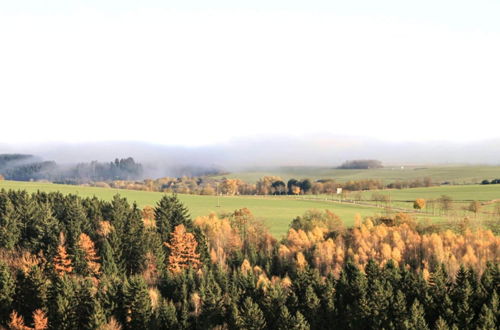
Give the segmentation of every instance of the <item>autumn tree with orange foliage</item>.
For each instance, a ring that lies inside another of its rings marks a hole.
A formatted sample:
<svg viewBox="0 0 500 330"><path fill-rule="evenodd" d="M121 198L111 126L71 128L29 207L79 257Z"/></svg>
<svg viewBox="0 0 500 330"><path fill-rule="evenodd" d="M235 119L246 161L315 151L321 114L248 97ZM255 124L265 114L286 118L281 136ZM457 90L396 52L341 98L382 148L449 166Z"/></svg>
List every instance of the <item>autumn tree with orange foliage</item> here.
<svg viewBox="0 0 500 330"><path fill-rule="evenodd" d="M33 320L33 327L26 326L23 317L14 310L10 315L10 320L8 325L11 330L44 330L48 329L48 320L45 313L40 309L38 309L33 312L32 316Z"/></svg>
<svg viewBox="0 0 500 330"><path fill-rule="evenodd" d="M192 268L197 269L201 266L200 257L196 250L198 243L192 233L186 232L186 228L182 224L175 227L171 237L170 242L163 243L168 247L170 251L168 268L171 272L178 273L185 269Z"/></svg>
<svg viewBox="0 0 500 330"><path fill-rule="evenodd" d="M83 251L84 255L84 259L86 263L87 269L90 275L94 276L98 276L100 273L100 263L97 261L101 258L97 254L94 243L86 233L82 233L79 237L79 243L78 241L79 248Z"/></svg>
<svg viewBox="0 0 500 330"><path fill-rule="evenodd" d="M69 257L67 253L66 248L64 244L65 238L64 240L64 235L62 232L60 235L60 244L59 244L57 249L57 253L53 260L54 268L54 269L58 276L63 276L72 272L73 270L71 259Z"/></svg>

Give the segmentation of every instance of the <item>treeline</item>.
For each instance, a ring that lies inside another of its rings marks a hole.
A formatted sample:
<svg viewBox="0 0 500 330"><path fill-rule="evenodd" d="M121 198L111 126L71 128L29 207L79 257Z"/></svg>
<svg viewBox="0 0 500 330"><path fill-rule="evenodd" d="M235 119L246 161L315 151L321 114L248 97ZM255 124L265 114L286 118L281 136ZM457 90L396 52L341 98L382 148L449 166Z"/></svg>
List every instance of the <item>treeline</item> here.
<svg viewBox="0 0 500 330"><path fill-rule="evenodd" d="M340 169L368 169L383 168L382 162L378 160L349 160L351 161L346 161L341 165L337 168Z"/></svg>
<svg viewBox="0 0 500 330"><path fill-rule="evenodd" d="M485 179L481 182L482 185L493 184L500 184L500 179L494 179L490 181L491 180Z"/></svg>
<svg viewBox="0 0 500 330"><path fill-rule="evenodd" d="M87 182L122 180L137 180L141 178L143 173L143 169L141 164L135 162L133 158L115 159L113 162L105 163L94 161L87 163L80 163L76 165L68 165L62 166L53 161L42 161L32 155L10 154L0 155L0 175L5 179L19 181L36 181L45 180L58 183L79 184Z"/></svg>
<svg viewBox="0 0 500 330"><path fill-rule="evenodd" d="M135 181L117 180L109 182L102 181L88 183L94 186L112 188L187 194L210 195L222 194L231 196L238 195L297 195L312 194L316 195L323 194L331 195L336 193L338 188L342 188L344 194L357 191L374 190L378 190L386 188L393 189L398 189L420 187L429 187L434 185L430 178L425 178L408 181L398 181L394 183L386 184L379 180L368 179L360 180L350 180L346 182L338 182L333 179L321 179L314 181L307 179L298 180L293 178L286 181L278 176L265 176L261 178L254 184L246 182L240 179L223 178L218 179L208 176L202 177L191 177L148 179L141 181Z"/></svg>
<svg viewBox="0 0 500 330"><path fill-rule="evenodd" d="M212 215L191 220L186 209L175 196L164 196L155 207L139 208L116 195L111 202L56 193L27 193L1 190L0 195L0 325L13 329L215 329L473 329L495 329L500 324L499 297L500 278L499 259L500 238L487 231L440 232L419 227L408 215L397 215L390 224L380 223L378 219L357 220L354 228L345 228L339 218L331 212L311 211L293 220L286 238L277 242L246 208L222 216Z"/></svg>

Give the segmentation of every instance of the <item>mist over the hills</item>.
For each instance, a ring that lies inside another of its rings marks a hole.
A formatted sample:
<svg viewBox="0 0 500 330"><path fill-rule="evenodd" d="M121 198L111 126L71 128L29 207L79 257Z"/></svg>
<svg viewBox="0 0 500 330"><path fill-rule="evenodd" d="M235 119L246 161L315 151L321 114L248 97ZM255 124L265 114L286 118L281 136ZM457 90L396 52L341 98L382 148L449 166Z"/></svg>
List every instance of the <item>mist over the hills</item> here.
<svg viewBox="0 0 500 330"><path fill-rule="evenodd" d="M227 171L234 171L261 167L294 166L337 166L346 160L357 159L377 159L386 164L479 164L500 165L500 157L499 152L500 140L463 143L439 142L429 143L408 142L394 143L365 138L341 137L315 137L303 138L283 137L236 139L222 144L193 147L161 145L142 142L113 142L71 143L46 143L26 145L0 144L0 153L29 153L40 157L45 160L53 160L60 164L73 164L95 160L107 162L117 158L133 157L137 161L143 164L145 177L196 175L207 169L217 169Z"/></svg>

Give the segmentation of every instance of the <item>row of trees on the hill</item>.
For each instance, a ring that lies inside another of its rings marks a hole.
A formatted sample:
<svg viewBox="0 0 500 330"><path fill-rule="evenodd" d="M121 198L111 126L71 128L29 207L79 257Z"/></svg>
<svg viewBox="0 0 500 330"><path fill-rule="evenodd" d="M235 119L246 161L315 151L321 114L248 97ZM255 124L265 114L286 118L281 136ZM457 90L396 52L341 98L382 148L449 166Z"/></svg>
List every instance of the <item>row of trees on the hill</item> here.
<svg viewBox="0 0 500 330"><path fill-rule="evenodd" d="M298 180L293 178L287 181L277 176L264 176L254 184L246 182L240 179L224 178L220 179L216 179L212 177L190 177L170 178L166 177L153 180L149 179L138 181L117 180L109 182L97 181L89 184L101 187L109 187L123 189L127 189L173 193L208 195L214 195L219 194L232 196L235 195L274 195L335 194L338 188L343 188L344 193L390 188L403 189L401 188L428 187L432 185L431 178L417 179L410 181L399 181L385 185L382 181L370 179L356 180L350 180L346 182L338 182L332 179L321 179L314 181L307 179Z"/></svg>
<svg viewBox="0 0 500 330"><path fill-rule="evenodd" d="M21 191L0 191L0 326L16 329L119 329L149 328L154 329L332 329L451 329L495 329L500 323L499 299L500 273L498 263L500 255L500 238L487 231L472 231L462 228L462 232L438 231L420 227L407 215L401 213L388 222L383 219L357 219L353 228L345 228L339 218L331 212L311 211L293 220L286 238L278 242L268 232L265 226L245 208L223 216L211 215L191 220L187 210L174 195L163 197L156 206L141 209L116 195L111 202L52 193L29 194Z"/></svg>

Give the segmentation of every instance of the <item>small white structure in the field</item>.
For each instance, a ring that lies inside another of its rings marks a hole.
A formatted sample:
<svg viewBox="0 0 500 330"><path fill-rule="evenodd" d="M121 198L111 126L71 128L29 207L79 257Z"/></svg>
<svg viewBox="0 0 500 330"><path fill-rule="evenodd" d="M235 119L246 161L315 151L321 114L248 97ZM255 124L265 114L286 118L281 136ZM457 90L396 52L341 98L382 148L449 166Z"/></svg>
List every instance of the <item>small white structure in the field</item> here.
<svg viewBox="0 0 500 330"><path fill-rule="evenodd" d="M404 170L404 166L401 166L401 170Z"/></svg>
<svg viewBox="0 0 500 330"><path fill-rule="evenodd" d="M342 194L342 188L337 188L337 192L338 196L340 194Z"/></svg>

